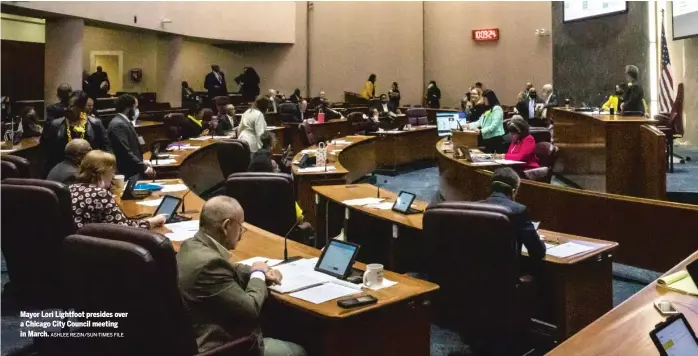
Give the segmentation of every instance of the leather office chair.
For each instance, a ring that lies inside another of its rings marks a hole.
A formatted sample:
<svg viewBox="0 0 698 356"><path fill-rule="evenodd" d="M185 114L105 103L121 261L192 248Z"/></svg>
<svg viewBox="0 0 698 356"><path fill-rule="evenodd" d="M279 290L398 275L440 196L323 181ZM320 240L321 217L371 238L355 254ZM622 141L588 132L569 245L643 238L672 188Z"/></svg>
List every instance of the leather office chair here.
<svg viewBox="0 0 698 356"><path fill-rule="evenodd" d="M225 183L226 195L236 199L244 209L246 222L283 237L296 222L295 204L296 200L292 176L283 173L247 172L245 173L236 173L229 176Z"/></svg>
<svg viewBox="0 0 698 356"><path fill-rule="evenodd" d="M462 333L465 343L476 349L488 350L494 354L514 354L501 351L502 346L509 350L519 342L518 338L524 329L528 310L525 301L527 285L519 279L520 254L514 229L508 217L509 211L506 207L472 202L443 202L428 208L423 218L425 239L428 244L427 272L429 280L439 285L440 289L434 300L434 315L436 323L447 326Z"/></svg>
<svg viewBox="0 0 698 356"><path fill-rule="evenodd" d="M8 179L1 184L2 226L2 252L6 262L11 288L6 288L5 292L10 292L24 308L48 308L63 307L63 302L59 272L61 261L59 250L63 239L75 229L72 220L72 213L70 206L69 193L65 192L68 197L67 202L61 190L66 187L56 182L43 181L43 186L29 184L35 180L15 179Z"/></svg>
<svg viewBox="0 0 698 356"><path fill-rule="evenodd" d="M212 196L222 187L226 177L224 176L219 163L218 152L216 147L216 143L203 147L193 152L184 159L181 164L179 170L180 177L185 185L191 189L194 193L203 199Z"/></svg>
<svg viewBox="0 0 698 356"><path fill-rule="evenodd" d="M181 113L171 113L166 115L165 115L163 120L164 124L167 128L167 138L174 141L179 140L182 136L182 128L184 124L184 120L186 119L185 115Z"/></svg>
<svg viewBox="0 0 698 356"><path fill-rule="evenodd" d="M289 102L285 102L278 105L279 116L282 122L300 122L300 110L298 105L294 103Z"/></svg>
<svg viewBox="0 0 698 356"><path fill-rule="evenodd" d="M303 122L305 123L302 123L298 126L299 130L299 134L302 144L303 142L304 147L308 147L313 145L317 143L312 131L310 124Z"/></svg>
<svg viewBox="0 0 698 356"><path fill-rule="evenodd" d="M415 108L408 109L406 112L406 115L408 119L408 123L412 125L424 125L428 124L427 112L425 108L415 106Z"/></svg>
<svg viewBox="0 0 698 356"><path fill-rule="evenodd" d="M550 129L546 127L530 127L530 133L534 138L536 143L545 142L551 142L552 136Z"/></svg>
<svg viewBox="0 0 698 356"><path fill-rule="evenodd" d="M218 156L219 165L224 177L227 177L234 173L245 172L248 170L250 164L251 154L249 145L246 141L233 139L228 139L228 140L216 142L215 144Z"/></svg>
<svg viewBox="0 0 698 356"><path fill-rule="evenodd" d="M554 166L558 155L558 147L548 142L540 142L536 144L535 153L540 167L523 171L523 178L536 181L550 183L553 175Z"/></svg>
<svg viewBox="0 0 698 356"><path fill-rule="evenodd" d="M198 354L195 337L179 290L175 254L167 239L149 231L129 227L101 224L89 230L101 236L71 235L63 241L62 254L65 263L62 272L62 281L67 288L66 298L71 306L82 311L106 311L128 313L128 318L119 318L118 332L124 332L125 338L92 338L72 339L65 349L75 355L137 355L210 355L249 354L254 344L253 337L246 337L202 354ZM103 331L98 329L81 328L82 332Z"/></svg>
<svg viewBox="0 0 698 356"><path fill-rule="evenodd" d="M669 168L669 171L673 173L673 156L680 158L682 165L687 160L691 161L689 156L684 157L674 154L674 139L683 137L684 133L683 118L684 85L684 84L679 82L674 103L670 113L662 113L655 115L654 119L658 121L657 128L665 134L667 146L667 164Z"/></svg>
<svg viewBox="0 0 698 356"><path fill-rule="evenodd" d="M5 160L1 160L0 163L1 167L0 168L0 180L4 180L10 178L18 178L20 175L19 171L14 163Z"/></svg>
<svg viewBox="0 0 698 356"><path fill-rule="evenodd" d="M353 130L355 134L365 134L365 131L367 127L365 120L363 119L363 115L365 115L361 112L353 112L347 115L347 117L348 121L351 122Z"/></svg>
<svg viewBox="0 0 698 356"><path fill-rule="evenodd" d="M30 161L23 157L12 155L4 155L0 157L0 160L10 162L14 164L18 172L20 178L32 178L31 165Z"/></svg>

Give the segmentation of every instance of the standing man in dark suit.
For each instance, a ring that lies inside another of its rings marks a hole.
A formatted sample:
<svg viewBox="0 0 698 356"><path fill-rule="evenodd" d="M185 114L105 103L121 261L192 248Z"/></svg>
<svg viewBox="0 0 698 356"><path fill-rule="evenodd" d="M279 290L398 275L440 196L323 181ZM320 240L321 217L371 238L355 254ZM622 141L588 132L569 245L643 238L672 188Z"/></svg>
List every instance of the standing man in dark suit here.
<svg viewBox="0 0 698 356"><path fill-rule="evenodd" d="M138 174L151 178L155 177L155 172L150 161L144 161L141 149L141 145L145 143L142 137L138 135L134 127L134 123L138 116L138 102L136 98L128 94L123 94L116 101L116 109L117 113L110 122L107 130L109 139L116 158L117 168L118 172L128 178Z"/></svg>
<svg viewBox="0 0 698 356"><path fill-rule="evenodd" d="M102 67L98 65L97 71L90 75L90 79L91 91L97 98L107 97L110 88L110 84L107 73L103 71Z"/></svg>
<svg viewBox="0 0 698 356"><path fill-rule="evenodd" d="M223 72L220 69L219 65L213 64L215 65L211 65L212 72L208 73L205 78L204 87L208 92L208 96L211 101L214 97L223 96L227 97L228 93L225 76Z"/></svg>
<svg viewBox="0 0 698 356"><path fill-rule="evenodd" d="M69 84L63 83L58 86L57 91L57 95L59 102L49 106L46 109L46 116L45 125L48 125L52 121L56 119L64 117L69 105L68 102L70 97L72 93L72 88Z"/></svg>
<svg viewBox="0 0 698 356"><path fill-rule="evenodd" d="M514 201L520 184L520 178L512 168L506 167L496 169L492 175L491 184L492 193L483 203L499 205L507 207L512 213L509 218L516 231L519 250L522 245L526 246L530 258L535 261L540 261L544 258L546 249L530 219L526 206Z"/></svg>
<svg viewBox="0 0 698 356"><path fill-rule="evenodd" d="M246 231L243 225L245 212L235 199L225 196L217 196L207 201L202 207L198 232L194 236L183 243L176 257L177 261L179 284L188 313L191 318L199 352L203 353L251 334L255 336L255 354L262 356L302 356L307 355L301 346L292 343L269 338L263 338L260 326L260 319L263 305L269 294L266 284L277 284L281 282L281 273L272 269L264 262L254 262L251 267L241 264L232 263L229 250L234 250Z"/></svg>
<svg viewBox="0 0 698 356"><path fill-rule="evenodd" d="M626 80L628 81L627 88L624 92L623 102L620 106L623 113L628 112L636 112L644 114L645 110L643 101L644 97L644 91L640 83L638 83L639 69L633 65L628 65L625 69Z"/></svg>

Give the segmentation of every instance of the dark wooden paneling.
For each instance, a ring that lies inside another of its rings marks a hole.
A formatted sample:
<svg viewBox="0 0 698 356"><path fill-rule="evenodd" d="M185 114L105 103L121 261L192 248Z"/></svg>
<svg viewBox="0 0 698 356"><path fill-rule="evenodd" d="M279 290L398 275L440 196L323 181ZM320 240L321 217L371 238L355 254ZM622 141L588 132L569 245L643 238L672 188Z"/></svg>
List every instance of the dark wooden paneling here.
<svg viewBox="0 0 698 356"><path fill-rule="evenodd" d="M7 40L2 40L1 45L2 49L1 54L1 73L2 77L1 84L2 95L10 97L13 101L22 100L30 100L43 99L44 95L44 66L45 44L41 43L26 42Z"/></svg>

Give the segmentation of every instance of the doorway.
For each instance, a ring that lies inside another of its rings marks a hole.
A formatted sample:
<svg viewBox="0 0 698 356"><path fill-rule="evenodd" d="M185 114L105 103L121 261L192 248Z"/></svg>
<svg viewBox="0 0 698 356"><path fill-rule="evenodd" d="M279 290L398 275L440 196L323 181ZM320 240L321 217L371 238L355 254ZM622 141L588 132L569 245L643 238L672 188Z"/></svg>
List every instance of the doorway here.
<svg viewBox="0 0 698 356"><path fill-rule="evenodd" d="M90 74L95 72L97 67L101 66L103 71L107 73L110 84L109 94L113 95L117 92L123 91L123 51L90 51Z"/></svg>

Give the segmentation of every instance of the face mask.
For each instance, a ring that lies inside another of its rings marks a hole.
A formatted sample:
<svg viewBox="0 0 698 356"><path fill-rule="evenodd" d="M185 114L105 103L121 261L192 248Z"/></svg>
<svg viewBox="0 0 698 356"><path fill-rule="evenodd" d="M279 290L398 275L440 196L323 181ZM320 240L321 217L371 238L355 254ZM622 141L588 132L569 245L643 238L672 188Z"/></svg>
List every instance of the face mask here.
<svg viewBox="0 0 698 356"><path fill-rule="evenodd" d="M517 133L511 133L511 138L513 142L517 142L519 139L519 134Z"/></svg>
<svg viewBox="0 0 698 356"><path fill-rule="evenodd" d="M136 109L131 111L130 119L134 121L138 119L139 115L139 110L137 107Z"/></svg>
<svg viewBox="0 0 698 356"><path fill-rule="evenodd" d="M530 92L529 97L533 99L537 98L537 93L531 93Z"/></svg>
<svg viewBox="0 0 698 356"><path fill-rule="evenodd" d="M618 90L614 93L616 93L616 95L621 95L624 93L620 90Z"/></svg>

